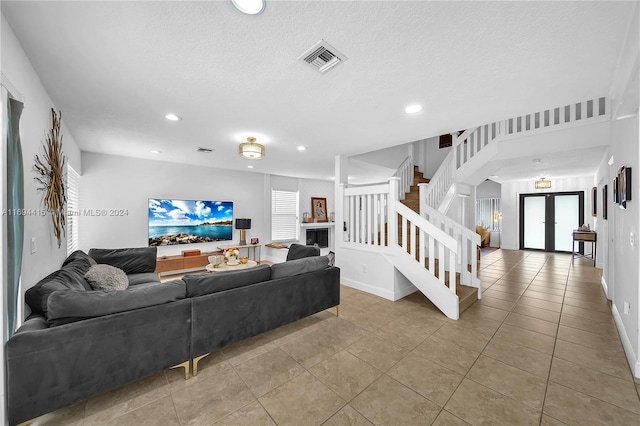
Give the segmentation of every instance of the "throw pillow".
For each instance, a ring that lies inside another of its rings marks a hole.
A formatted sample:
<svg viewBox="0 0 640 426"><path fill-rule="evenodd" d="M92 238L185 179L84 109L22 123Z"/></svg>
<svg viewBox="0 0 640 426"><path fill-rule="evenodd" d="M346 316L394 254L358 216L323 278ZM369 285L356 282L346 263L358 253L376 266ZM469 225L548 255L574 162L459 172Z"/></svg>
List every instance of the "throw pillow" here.
<svg viewBox="0 0 640 426"><path fill-rule="evenodd" d="M129 282L127 276L121 269L105 264L98 264L91 267L84 276L93 290L100 290L109 291L124 290L128 288Z"/></svg>
<svg viewBox="0 0 640 426"><path fill-rule="evenodd" d="M332 251L331 251L327 254L328 264L330 266L334 266L335 260L335 253Z"/></svg>

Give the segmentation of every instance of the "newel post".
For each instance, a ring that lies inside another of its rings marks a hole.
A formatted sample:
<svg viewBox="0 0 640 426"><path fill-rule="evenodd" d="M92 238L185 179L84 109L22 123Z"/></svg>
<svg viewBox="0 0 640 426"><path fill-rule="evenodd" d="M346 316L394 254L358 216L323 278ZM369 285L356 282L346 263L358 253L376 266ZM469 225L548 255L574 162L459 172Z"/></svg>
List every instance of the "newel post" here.
<svg viewBox="0 0 640 426"><path fill-rule="evenodd" d="M428 205L427 200L427 195L428 183L420 183L418 184L419 192L419 212L420 216L426 218L426 212L424 206Z"/></svg>
<svg viewBox="0 0 640 426"><path fill-rule="evenodd" d="M464 155L462 155L461 150L465 148L459 144L458 145L458 140L459 132L451 132L452 145L452 149L454 152L453 164L455 165L454 171L462 165L460 158L464 158Z"/></svg>
<svg viewBox="0 0 640 426"><path fill-rule="evenodd" d="M398 220L396 210L396 203L399 202L399 177L391 177L389 180L389 187L387 209L388 207L388 243L390 247L398 245Z"/></svg>

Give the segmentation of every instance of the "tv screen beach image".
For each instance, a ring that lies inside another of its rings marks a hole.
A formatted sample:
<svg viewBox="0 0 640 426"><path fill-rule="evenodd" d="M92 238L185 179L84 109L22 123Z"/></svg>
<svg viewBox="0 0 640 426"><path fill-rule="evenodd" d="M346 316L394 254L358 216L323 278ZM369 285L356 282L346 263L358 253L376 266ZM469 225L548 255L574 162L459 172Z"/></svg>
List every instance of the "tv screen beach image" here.
<svg viewBox="0 0 640 426"><path fill-rule="evenodd" d="M148 232L149 246L159 246L224 241L232 239L233 226L233 202L190 200L179 200L149 199L148 219L149 223Z"/></svg>

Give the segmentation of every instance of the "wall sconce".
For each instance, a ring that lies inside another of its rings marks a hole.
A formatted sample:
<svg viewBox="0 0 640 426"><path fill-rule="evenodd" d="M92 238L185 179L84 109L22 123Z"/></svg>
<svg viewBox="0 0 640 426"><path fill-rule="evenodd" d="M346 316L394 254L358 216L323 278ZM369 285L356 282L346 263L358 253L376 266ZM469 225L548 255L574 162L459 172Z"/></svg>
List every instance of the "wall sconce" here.
<svg viewBox="0 0 640 426"><path fill-rule="evenodd" d="M551 182L543 177L539 181L535 181L535 189L550 189L551 187Z"/></svg>

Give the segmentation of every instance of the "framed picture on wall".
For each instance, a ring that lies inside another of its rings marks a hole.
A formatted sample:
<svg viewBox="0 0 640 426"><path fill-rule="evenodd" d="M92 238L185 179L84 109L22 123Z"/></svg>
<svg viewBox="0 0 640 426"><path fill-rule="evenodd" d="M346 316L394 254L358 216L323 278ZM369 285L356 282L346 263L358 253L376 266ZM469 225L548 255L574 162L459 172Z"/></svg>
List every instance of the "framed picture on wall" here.
<svg viewBox="0 0 640 426"><path fill-rule="evenodd" d="M326 203L326 198L321 198L313 197L311 198L312 208L312 216L315 222L328 222L327 208Z"/></svg>
<svg viewBox="0 0 640 426"><path fill-rule="evenodd" d="M620 170L618 175L619 177L620 202L623 206L623 208L626 208L626 202L631 200L631 168L623 166Z"/></svg>
<svg viewBox="0 0 640 426"><path fill-rule="evenodd" d="M608 195L608 185L604 185L602 189L602 218L607 221L608 213L607 209Z"/></svg>
<svg viewBox="0 0 640 426"><path fill-rule="evenodd" d="M612 198L614 203L619 203L619 193L618 182L618 178L616 175L613 180L613 185Z"/></svg>
<svg viewBox="0 0 640 426"><path fill-rule="evenodd" d="M593 217L597 217L597 197L598 199L597 187L594 186L592 189L592 215Z"/></svg>

